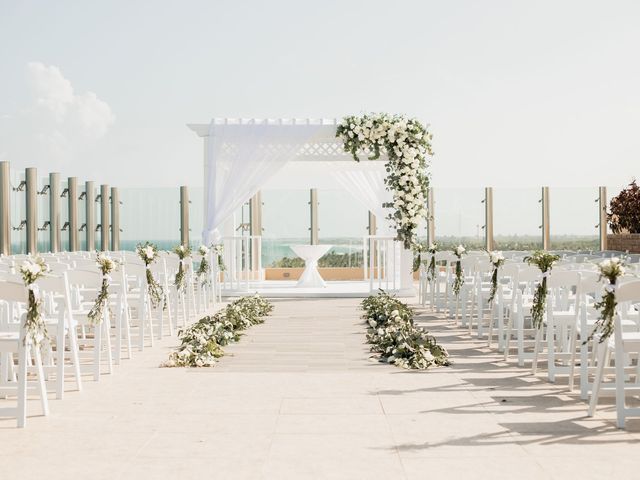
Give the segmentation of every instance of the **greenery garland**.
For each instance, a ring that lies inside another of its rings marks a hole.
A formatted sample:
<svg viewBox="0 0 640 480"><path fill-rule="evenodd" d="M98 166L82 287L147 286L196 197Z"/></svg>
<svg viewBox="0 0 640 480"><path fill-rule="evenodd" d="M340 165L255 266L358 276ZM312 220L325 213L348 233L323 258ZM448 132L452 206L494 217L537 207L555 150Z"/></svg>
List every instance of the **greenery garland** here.
<svg viewBox="0 0 640 480"><path fill-rule="evenodd" d="M24 341L25 345L29 344L38 345L44 340L48 339L48 333L40 311L41 301L36 281L47 274L50 270L49 265L40 257L26 259L20 267L20 272L24 283L28 290L28 300L26 316L24 327L25 331Z"/></svg>
<svg viewBox="0 0 640 480"><path fill-rule="evenodd" d="M489 254L489 258L493 268L491 279L491 286L488 301L489 304L492 304L496 295L498 286L498 272L500 267L504 265L505 261L505 258L502 252L491 251Z"/></svg>
<svg viewBox="0 0 640 480"><path fill-rule="evenodd" d="M427 251L430 253L430 259L429 264L427 268L427 279L429 282L433 281L436 277L436 264L435 255L438 250L438 244L434 242L430 244L430 245Z"/></svg>
<svg viewBox="0 0 640 480"><path fill-rule="evenodd" d="M466 250L464 246L459 245L452 250L457 259L455 266L455 276L453 284L453 292L456 297L458 297L460 293L461 289L465 282L463 271L461 264L462 257L466 254Z"/></svg>
<svg viewBox="0 0 640 480"><path fill-rule="evenodd" d="M591 341L596 333L600 331L600 342L603 342L610 337L614 330L614 322L615 310L617 305L615 293L617 284L617 279L625 274L624 262L618 258L614 257L603 261L598 266L600 273L600 279L606 278L609 282L605 287L600 301L594 304L594 307L600 311L600 315L594 326L594 329L584 343Z"/></svg>
<svg viewBox="0 0 640 480"><path fill-rule="evenodd" d="M148 293L150 298L151 305L154 309L161 305L162 305L163 309L166 308L166 301L163 288L156 280L151 272L150 265L156 261L158 256L158 250L156 246L149 242L145 242L145 243L137 245L136 250L139 256L145 264L146 270L146 277Z"/></svg>
<svg viewBox="0 0 640 480"><path fill-rule="evenodd" d="M242 332L251 326L264 322L264 318L272 312L273 306L269 301L257 295L253 296L243 297L229 304L222 310L214 315L205 317L189 327L178 332L181 344L161 366L166 367L212 367L217 363L217 359L225 355L222 347L239 340Z"/></svg>
<svg viewBox="0 0 640 480"><path fill-rule="evenodd" d="M437 344L436 339L423 329L415 325L413 319L413 310L407 305L396 298L381 290L377 295L367 297L361 304L368 327L366 338L371 347L371 351L378 354L381 362L390 363L406 369L426 369L433 365L449 365L448 354L444 347Z"/></svg>
<svg viewBox="0 0 640 480"><path fill-rule="evenodd" d="M224 263L223 253L224 249L223 244L217 244L213 246L213 251L216 256L217 265L220 272L224 272L226 269L226 267Z"/></svg>
<svg viewBox="0 0 640 480"><path fill-rule="evenodd" d="M546 306L547 288L547 278L552 268L554 263L561 259L558 255L539 250L534 252L533 254L524 258L524 261L531 265L535 265L542 271L542 280L537 286L534 295L531 310L532 323L535 328L540 328L543 323Z"/></svg>
<svg viewBox="0 0 640 480"><path fill-rule="evenodd" d="M200 280L202 285L205 285L209 283L209 263L208 261L209 249L206 245L201 245L198 249L199 254L201 255L201 259L196 275Z"/></svg>
<svg viewBox="0 0 640 480"><path fill-rule="evenodd" d="M104 252L99 252L97 255L96 263L102 275L101 287L95 302L87 315L90 322L95 325L101 323L103 317L104 309L108 307L109 286L112 278L108 275L116 268L117 263Z"/></svg>
<svg viewBox="0 0 640 480"><path fill-rule="evenodd" d="M177 272L174 279L174 284L179 292L183 292L186 287L185 279L186 271L185 267L186 259L191 256L191 250L190 246L186 245L179 245L173 249L173 252L179 257L180 261Z"/></svg>
<svg viewBox="0 0 640 480"><path fill-rule="evenodd" d="M432 134L428 132L426 127L416 119L407 118L401 115L390 115L382 113L357 116L346 116L337 128L336 137L343 141L344 150L352 155L355 161L360 161L359 155L364 152L370 153L369 160L378 159L383 151L389 158L385 166L387 174L385 181L388 190L393 193L393 202L384 204L383 207L395 209L388 218L394 222L397 240L403 242L405 248L410 249L417 241L417 231L420 220L428 215L425 205L429 183L427 155L433 155L431 142Z"/></svg>

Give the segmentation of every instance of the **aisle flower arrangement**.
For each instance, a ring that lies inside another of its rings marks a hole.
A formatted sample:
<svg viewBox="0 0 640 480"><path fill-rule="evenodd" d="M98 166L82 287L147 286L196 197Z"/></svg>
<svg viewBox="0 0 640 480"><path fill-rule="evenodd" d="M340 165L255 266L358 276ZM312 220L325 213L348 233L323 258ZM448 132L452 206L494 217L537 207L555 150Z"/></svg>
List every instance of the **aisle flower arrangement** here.
<svg viewBox="0 0 640 480"><path fill-rule="evenodd" d="M414 312L409 306L382 290L379 294L364 299L361 304L368 327L366 338L371 347L371 351L379 355L380 361L393 364L406 369L426 369L433 365L441 366L450 364L447 351L442 346L438 345L434 337L430 336L424 329L415 325L413 319Z"/></svg>
<svg viewBox="0 0 640 480"><path fill-rule="evenodd" d="M433 242L429 245L427 250L430 255L430 259L427 268L427 277L428 281L433 281L436 277L436 264L435 255L438 251L438 247L437 243Z"/></svg>
<svg viewBox="0 0 640 480"><path fill-rule="evenodd" d="M212 367L224 353L222 347L239 340L241 332L253 325L264 323L264 318L272 312L273 306L269 301L256 294L252 296L243 297L231 303L214 315L204 317L194 324L178 332L181 344L161 366L166 367Z"/></svg>
<svg viewBox="0 0 640 480"><path fill-rule="evenodd" d="M394 222L397 240L404 243L405 248L409 249L416 243L418 223L428 215L425 206L429 183L427 155L433 155L431 142L432 136L424 125L417 120L400 115L390 115L382 113L357 116L346 116L337 128L336 137L343 141L344 150L352 155L355 161L360 161L359 155L368 151L370 160L378 159L382 153L386 153L388 160L385 166L387 173L385 180L386 188L393 193L393 201L382 206L393 209L388 218Z"/></svg>
<svg viewBox="0 0 640 480"><path fill-rule="evenodd" d="M112 280L110 275L115 269L118 263L110 257L107 253L103 252L97 253L96 264L102 275L101 287L94 304L87 315L90 322L95 325L101 323L102 321L105 308L108 308L109 286Z"/></svg>
<svg viewBox="0 0 640 480"><path fill-rule="evenodd" d="M594 304L594 307L600 311L600 315L594 326L594 329L585 342L591 340L597 332L600 332L600 342L603 342L610 337L614 330L614 317L617 304L615 295L617 284L617 280L625 274L625 269L623 261L616 257L605 260L598 265L600 275L600 279L605 279L609 282L604 288L604 292L600 301Z"/></svg>
<svg viewBox="0 0 640 480"><path fill-rule="evenodd" d="M465 281L461 263L462 256L466 254L466 250L464 246L459 245L453 249L453 252L457 258L455 266L455 275L453 283L453 292L456 297L458 297L461 289Z"/></svg>
<svg viewBox="0 0 640 480"><path fill-rule="evenodd" d="M40 257L26 259L21 265L19 270L22 276L24 283L28 290L28 299L25 325L24 323L25 333L24 342L27 344L39 345L42 341L48 338L46 326L41 316L41 300L36 281L47 274L50 270L48 264Z"/></svg>
<svg viewBox="0 0 640 480"><path fill-rule="evenodd" d="M191 255L191 250L190 246L186 245L179 245L173 249L173 252L179 257L180 261L177 272L174 279L174 284L179 292L182 292L186 287L186 283L185 279L186 271L187 260Z"/></svg>
<svg viewBox="0 0 640 480"><path fill-rule="evenodd" d="M210 266L208 260L210 250L206 245L202 245L198 248L198 252L201 256L201 259L196 275L200 280L201 284L205 285L209 283L209 274Z"/></svg>
<svg viewBox="0 0 640 480"><path fill-rule="evenodd" d="M542 271L542 279L536 288L533 299L533 304L531 308L531 315L534 328L540 328L543 323L546 306L547 288L547 279L551 271L553 266L560 258L558 255L553 254L543 251L535 251L532 255L525 257L524 261L531 265L535 265Z"/></svg>
<svg viewBox="0 0 640 480"><path fill-rule="evenodd" d="M138 256L142 259L145 264L146 270L146 276L148 292L152 307L156 308L161 305L165 308L164 297L164 292L162 287L153 276L150 267L158 258L158 250L156 246L149 242L145 242L145 243L137 245L136 250Z"/></svg>
<svg viewBox="0 0 640 480"><path fill-rule="evenodd" d="M491 279L491 286L488 301L489 304L492 304L494 299L497 292L498 282L498 276L499 268L505 264L505 258L502 252L494 251L489 251L489 260L492 265L493 269Z"/></svg>
<svg viewBox="0 0 640 480"><path fill-rule="evenodd" d="M223 273L226 269L224 262L223 251L224 253L223 244L217 244L213 246L213 252L216 256L217 266L218 264L218 270Z"/></svg>

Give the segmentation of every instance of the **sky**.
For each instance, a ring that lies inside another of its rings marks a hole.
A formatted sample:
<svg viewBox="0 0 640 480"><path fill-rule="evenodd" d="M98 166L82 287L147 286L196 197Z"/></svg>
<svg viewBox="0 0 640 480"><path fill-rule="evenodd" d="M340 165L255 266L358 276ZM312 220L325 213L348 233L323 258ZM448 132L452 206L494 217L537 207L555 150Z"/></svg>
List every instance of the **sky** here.
<svg viewBox="0 0 640 480"><path fill-rule="evenodd" d="M185 124L208 122L211 117L334 117L369 112L403 113L428 123L435 137L431 171L435 187L624 185L640 172L640 123L640 1L406 1L296 0L246 1L0 1L0 160L9 160L15 170L30 166L119 186L202 185L202 142Z"/></svg>

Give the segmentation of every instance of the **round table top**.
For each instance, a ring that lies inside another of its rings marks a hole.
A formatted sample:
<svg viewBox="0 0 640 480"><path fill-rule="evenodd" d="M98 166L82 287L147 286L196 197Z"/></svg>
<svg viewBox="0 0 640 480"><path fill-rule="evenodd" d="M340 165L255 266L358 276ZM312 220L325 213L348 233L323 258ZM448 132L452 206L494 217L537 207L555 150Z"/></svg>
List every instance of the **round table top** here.
<svg viewBox="0 0 640 480"><path fill-rule="evenodd" d="M325 254L331 249L333 245L328 245L324 244L322 245L289 245L292 251L299 257L304 259L307 258L320 258Z"/></svg>

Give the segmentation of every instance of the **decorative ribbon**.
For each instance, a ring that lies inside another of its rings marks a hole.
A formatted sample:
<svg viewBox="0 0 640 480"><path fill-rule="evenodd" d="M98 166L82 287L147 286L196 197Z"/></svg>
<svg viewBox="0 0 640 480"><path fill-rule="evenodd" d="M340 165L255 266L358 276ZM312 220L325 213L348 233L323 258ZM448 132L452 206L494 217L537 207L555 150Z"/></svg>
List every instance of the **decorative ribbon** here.
<svg viewBox="0 0 640 480"><path fill-rule="evenodd" d="M605 286L604 288L606 292L611 293L615 293L616 289L616 285L611 283L606 285Z"/></svg>

